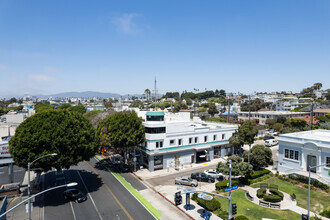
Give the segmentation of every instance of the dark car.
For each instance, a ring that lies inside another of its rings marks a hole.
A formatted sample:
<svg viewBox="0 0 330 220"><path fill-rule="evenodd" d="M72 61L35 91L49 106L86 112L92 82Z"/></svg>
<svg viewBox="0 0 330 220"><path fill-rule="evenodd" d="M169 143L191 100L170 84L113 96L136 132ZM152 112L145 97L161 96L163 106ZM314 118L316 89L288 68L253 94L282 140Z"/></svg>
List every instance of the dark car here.
<svg viewBox="0 0 330 220"><path fill-rule="evenodd" d="M198 181L206 182L210 182L214 183L215 182L215 178L204 173L192 173L191 176L192 179L196 179Z"/></svg>
<svg viewBox="0 0 330 220"><path fill-rule="evenodd" d="M271 139L275 139L275 137L273 136L265 136L264 139L264 141Z"/></svg>
<svg viewBox="0 0 330 220"><path fill-rule="evenodd" d="M81 192L80 190L76 189L69 189L63 192L63 194L64 198L67 199L74 201L79 203L87 200L87 199L86 195Z"/></svg>

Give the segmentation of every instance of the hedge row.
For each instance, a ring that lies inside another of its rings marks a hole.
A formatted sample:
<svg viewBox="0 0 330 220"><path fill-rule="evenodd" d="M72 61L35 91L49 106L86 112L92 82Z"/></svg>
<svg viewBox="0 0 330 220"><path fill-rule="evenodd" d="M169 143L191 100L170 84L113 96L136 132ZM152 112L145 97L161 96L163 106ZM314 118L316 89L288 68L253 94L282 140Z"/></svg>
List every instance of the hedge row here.
<svg viewBox="0 0 330 220"><path fill-rule="evenodd" d="M251 177L248 178L250 179L255 179L259 177L263 176L269 173L270 173L270 171L266 169L264 170L255 171L251 176Z"/></svg>
<svg viewBox="0 0 330 220"><path fill-rule="evenodd" d="M320 215L324 216L325 217L330 218L330 208L326 209L324 209L321 213L320 211Z"/></svg>
<svg viewBox="0 0 330 220"><path fill-rule="evenodd" d="M249 218L245 216L241 215L234 218L236 220L249 220Z"/></svg>
<svg viewBox="0 0 330 220"><path fill-rule="evenodd" d="M263 198L266 192L266 189L262 188L261 188L257 190L257 197L259 198Z"/></svg>
<svg viewBox="0 0 330 220"><path fill-rule="evenodd" d="M209 211L214 211L220 208L221 208L221 203L217 200L214 198L212 200L208 201L206 201L206 209ZM192 199L198 203L198 205L202 206L203 208L205 205L205 201L203 199L199 198L198 197L198 193L194 193L192 196Z"/></svg>
<svg viewBox="0 0 330 220"><path fill-rule="evenodd" d="M253 184L257 182L263 181L273 176L274 176L274 174L270 172L270 173L267 174L259 177L255 179L250 179L246 177L241 177L239 178L239 182L244 185L249 185Z"/></svg>
<svg viewBox="0 0 330 220"><path fill-rule="evenodd" d="M215 184L216 190L222 191L226 188L228 188L227 183L229 186L229 180L224 180L226 181L219 182ZM236 180L232 180L231 183L232 186L238 185L238 181Z"/></svg>
<svg viewBox="0 0 330 220"><path fill-rule="evenodd" d="M257 190L257 197L264 200L265 201L275 203L282 201L284 196L282 192L278 191L279 190L271 189L269 190L271 194L270 195L266 195L266 189L262 188Z"/></svg>

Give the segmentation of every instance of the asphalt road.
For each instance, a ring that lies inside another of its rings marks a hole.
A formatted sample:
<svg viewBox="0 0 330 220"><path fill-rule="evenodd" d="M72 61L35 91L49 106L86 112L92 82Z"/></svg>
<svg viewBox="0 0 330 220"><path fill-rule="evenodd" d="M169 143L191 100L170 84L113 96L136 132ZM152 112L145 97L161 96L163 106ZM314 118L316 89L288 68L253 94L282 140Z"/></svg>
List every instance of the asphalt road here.
<svg viewBox="0 0 330 220"><path fill-rule="evenodd" d="M164 185L174 185L175 183L175 178L178 177L187 176L191 176L191 173L200 172L204 172L204 170L211 169L216 169L216 166L214 165L208 165L200 168L198 168L191 170L183 172L181 172L164 176L157 177L148 179L146 181L153 186Z"/></svg>
<svg viewBox="0 0 330 220"><path fill-rule="evenodd" d="M76 182L79 184L75 188L79 189L87 195L87 201L80 203L73 202L64 200L62 193L66 189L64 188L52 191L46 194L44 200L44 217L48 220L62 219L61 220L71 219L77 220L84 219L88 220L93 219L112 219L116 220L131 219L155 219L121 184L117 179L102 166L96 159L92 158L89 162L82 162L77 165L79 166L74 166L69 170L65 170L63 173L66 182ZM54 186L56 182L56 177L55 172L46 173L45 180L45 186L46 188ZM58 185L62 181L58 179Z"/></svg>
<svg viewBox="0 0 330 220"><path fill-rule="evenodd" d="M24 178L25 173L25 169L14 165L13 170L13 180L14 184L16 182L22 183ZM8 170L8 166L1 166L0 169L0 186L4 184L8 184L9 182Z"/></svg>

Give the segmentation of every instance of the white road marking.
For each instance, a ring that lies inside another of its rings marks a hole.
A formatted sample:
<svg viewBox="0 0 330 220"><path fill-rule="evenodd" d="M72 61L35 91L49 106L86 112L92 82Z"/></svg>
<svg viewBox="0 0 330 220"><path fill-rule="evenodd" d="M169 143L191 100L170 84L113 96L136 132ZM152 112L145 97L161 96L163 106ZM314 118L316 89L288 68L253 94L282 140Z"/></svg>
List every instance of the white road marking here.
<svg viewBox="0 0 330 220"><path fill-rule="evenodd" d="M76 220L76 218L75 213L73 208L72 201L70 201L70 205L73 213L74 220Z"/></svg>
<svg viewBox="0 0 330 220"><path fill-rule="evenodd" d="M81 176L79 171L77 171L78 174L85 188L87 193L93 204L98 214L100 219L102 220L102 217L97 208L94 201L89 192L84 182L82 177Z"/></svg>

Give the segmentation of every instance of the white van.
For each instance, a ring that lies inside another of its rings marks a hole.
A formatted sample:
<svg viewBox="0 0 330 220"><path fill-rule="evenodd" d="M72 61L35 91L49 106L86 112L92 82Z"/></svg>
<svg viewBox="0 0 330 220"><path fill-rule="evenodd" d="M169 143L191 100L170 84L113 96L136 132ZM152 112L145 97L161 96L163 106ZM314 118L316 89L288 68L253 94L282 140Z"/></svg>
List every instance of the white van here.
<svg viewBox="0 0 330 220"><path fill-rule="evenodd" d="M265 146L269 147L274 146L278 144L278 141L275 139L267 139L269 140L265 140Z"/></svg>

